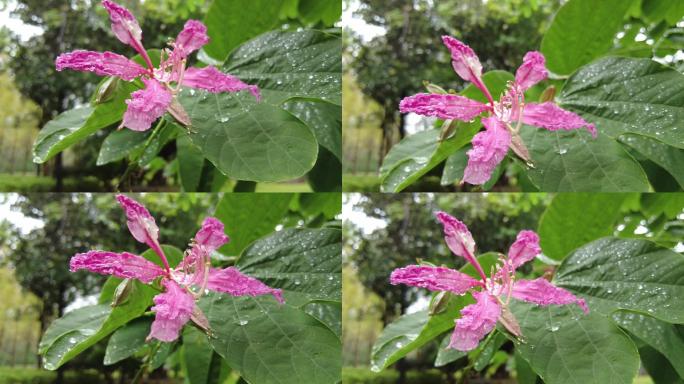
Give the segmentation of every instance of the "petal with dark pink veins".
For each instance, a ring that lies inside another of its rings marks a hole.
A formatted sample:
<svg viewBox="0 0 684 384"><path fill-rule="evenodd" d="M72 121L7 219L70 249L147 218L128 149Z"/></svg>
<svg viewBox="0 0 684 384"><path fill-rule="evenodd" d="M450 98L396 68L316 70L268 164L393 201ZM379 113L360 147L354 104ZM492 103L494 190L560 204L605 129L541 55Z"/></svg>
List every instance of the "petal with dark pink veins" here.
<svg viewBox="0 0 684 384"><path fill-rule="evenodd" d="M208 279L207 288L214 291L228 293L233 296L256 296L270 294L280 303L285 303L282 294L282 290L271 288L257 279L243 274L236 267L229 267L224 269L210 269Z"/></svg>
<svg viewBox="0 0 684 384"><path fill-rule="evenodd" d="M158 277L164 274L164 270L154 263L140 256L126 252L120 253L105 251L94 250L83 253L79 253L72 257L70 261L70 271L73 272L84 269L95 273L114 276L120 278L129 278L137 279L145 283L149 283Z"/></svg>
<svg viewBox="0 0 684 384"><path fill-rule="evenodd" d="M174 281L169 279L164 279L163 284L165 291L159 295L155 296L153 300L155 304L151 309L155 314L155 319L152 324L150 333L148 339L156 339L165 342L171 342L177 339L182 328L191 318L195 306L195 302L192 295Z"/></svg>
<svg viewBox="0 0 684 384"><path fill-rule="evenodd" d="M124 56L111 52L99 52L80 50L62 54L58 56L55 62L57 71L68 69L85 72L92 72L100 76L116 76L128 81L130 81L141 76L147 72L145 68Z"/></svg>
<svg viewBox="0 0 684 384"><path fill-rule="evenodd" d="M454 330L448 347L463 351L469 351L477 347L480 340L495 328L498 319L501 314L501 307L496 298L486 292L481 292L477 291L472 293L477 303L464 307L461 311L461 317L456 322L456 326Z"/></svg>

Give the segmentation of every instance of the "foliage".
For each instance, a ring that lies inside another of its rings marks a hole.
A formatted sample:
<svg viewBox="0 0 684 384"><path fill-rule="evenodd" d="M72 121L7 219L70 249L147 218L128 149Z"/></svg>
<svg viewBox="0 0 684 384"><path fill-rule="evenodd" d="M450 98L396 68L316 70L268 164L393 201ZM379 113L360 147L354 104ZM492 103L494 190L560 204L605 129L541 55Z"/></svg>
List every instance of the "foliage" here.
<svg viewBox="0 0 684 384"><path fill-rule="evenodd" d="M508 360L515 360L519 376L526 369L549 383L564 383L571 377L590 383L632 383L637 373L640 358L651 374L666 368L673 377L681 376L681 324L680 301L684 271L684 258L671 249L681 243L681 231L684 203L681 194L560 194L554 197L541 216L538 211L528 220L537 222L544 256L538 258L533 267L522 271L525 275L538 276L542 274L552 275L554 283L587 300L591 313L585 316L574 306L537 307L514 300L512 310L520 323L525 340L521 342L501 328L497 331L505 338L496 336L480 343L480 348L467 354L446 350L444 340L450 336L453 321L442 322L444 315L451 321L465 304L459 296L450 300L446 310L433 314L423 311L403 315L387 326L376 343L371 360L378 371L423 346L429 349L441 341L434 364L445 369L455 365L461 367L465 357L470 362L463 374L493 375ZM478 233L487 233L486 240L512 225L508 218L471 231L479 241ZM414 195L412 204L427 214L434 209L424 195ZM495 243L495 248L485 245L478 251L482 263L491 265L490 255L481 253L490 249L506 249ZM433 255L440 252L420 251L438 264L443 263ZM419 243L409 240L409 248L420 248ZM490 350L486 348L489 340L498 340ZM374 231L388 237L392 235L383 229ZM356 205L384 206L366 201ZM412 295L421 295L423 290L413 290ZM458 212L457 216L463 218L469 215ZM369 273L358 269L359 276ZM493 209L480 205L485 212ZM508 367L509 375L516 371Z"/></svg>
<svg viewBox="0 0 684 384"><path fill-rule="evenodd" d="M153 371L164 363L177 366L190 383L209 383L217 377L216 372L235 372L251 383L300 382L326 383L338 381L340 366L341 293L340 260L341 232L335 219L340 211L340 194L226 194L216 201L214 195L147 195L142 198L153 213L164 212L162 216L156 214L163 241L182 247L188 233L195 233L199 220L210 211L225 224L225 230L234 240L220 249L213 259L216 266L234 265L246 274L257 278L271 286L283 289L286 304L278 305L271 298L234 297L216 294L205 296L199 303L210 323L213 333L211 338L188 327L177 343L145 343L150 321L147 311L152 304L153 289L138 283L123 305L109 306L119 279L110 278L103 286L99 304L87 306L69 312L52 323L43 336L40 351L44 358L44 368L55 369L69 361L94 345L106 344L106 352L100 358L106 364L122 364L128 361L141 361ZM90 221L89 230L95 230L98 222L110 224L108 231L115 233L108 248L133 251L140 245L131 243L118 211L115 220L107 209L107 217L93 213L87 216ZM165 246L172 265L177 264L183 254L175 247ZM92 237L78 241L81 248L103 248ZM61 251L62 265L68 265L68 256L81 249L67 242L73 249ZM72 274L82 281L102 281L92 274ZM103 206L110 196L101 196L97 198ZM292 376L293 368L288 361L295 365L300 377ZM274 232L280 225L286 228ZM112 209L110 200L105 207Z"/></svg>
<svg viewBox="0 0 684 384"><path fill-rule="evenodd" d="M593 191L620 192L643 191L678 191L682 189L682 151L679 124L680 89L684 84L679 53L683 47L678 36L683 32L677 24L684 15L684 11L677 3L660 1L605 1L598 7L588 0L572 0L563 4L547 27L548 11L559 6L556 2L536 2L538 8L506 14L506 7L494 10L489 8L514 2L467 2L460 7L448 7L455 18L485 13L485 21L479 26L488 29L469 36L472 24L467 22L444 24L458 26L454 31L441 29L442 24L429 26L424 30L419 18L411 17L411 5L403 3L407 12L388 13L387 18L376 15L375 4L358 12L368 22L384 26L386 35L374 38L368 46L355 54L352 66L363 91L372 97L387 97L383 105L394 117L389 126L395 127L397 105L401 98L421 91L421 80L429 80L446 88L461 89L451 84L457 76L451 72L448 55L439 43L438 36L444 33L452 34L472 46L483 62L484 70L502 69L512 73L525 51L540 50L546 57L551 79L527 91L526 100L537 101L544 87L554 86L557 91L555 101L559 106L580 114L588 121L596 124L599 134L598 139L592 139L584 132L549 131L528 126L522 126L522 138L529 151L535 167L528 167L512 155L481 189L502 188L529 191ZM463 137L440 142L436 128L404 138L389 151L380 170L383 190L397 192L415 184L417 189L437 188L419 183L430 174L441 174L443 186L453 190L462 179L469 142L482 127L478 120L473 124L462 124L455 130ZM416 29L411 38L432 40L432 47L426 48L420 45L388 48L407 24ZM372 73L387 63L408 63L399 75L387 80ZM487 34L498 30L488 24L493 21L514 22L503 35L504 43ZM423 5L428 21L439 20L439 10ZM447 70L446 78L428 75L438 67ZM417 148L423 149L411 158L397 159L396 153L415 153ZM415 57L401 60L393 54ZM422 62L411 62L424 54ZM405 93L388 90L406 89ZM400 130L406 124L400 120Z"/></svg>
<svg viewBox="0 0 684 384"><path fill-rule="evenodd" d="M95 175L109 188L143 189L164 187L189 191L217 191L227 186L227 179L266 182L291 180L306 176L314 190L340 190L341 180L320 170L341 167L340 83L339 34L332 29L341 12L340 0L314 2L305 0L271 1L191 1L161 0L124 2L141 20L147 47L162 47L181 30L185 18L204 19L212 43L199 53L200 66L212 64L266 90L264 103L257 104L238 95L217 96L202 92L186 92L182 99L193 120L192 130L180 129L168 115L150 132L115 131L130 94L143 85L139 82L128 84L96 80L96 76L70 71L55 73L54 59L59 53L76 49L122 51L115 38L91 39L109 28L104 11L83 1L69 2L23 0L15 12L24 21L42 28L44 32L25 43L15 39L10 52L9 66L21 91L39 104L43 110L42 130L32 149L36 164L53 164L57 190L63 189L62 180L67 172ZM110 84L116 89L114 99L98 102L93 95ZM239 104L245 102L251 107L244 111ZM217 141L231 145L216 146ZM72 166L64 170L62 162Z"/></svg>

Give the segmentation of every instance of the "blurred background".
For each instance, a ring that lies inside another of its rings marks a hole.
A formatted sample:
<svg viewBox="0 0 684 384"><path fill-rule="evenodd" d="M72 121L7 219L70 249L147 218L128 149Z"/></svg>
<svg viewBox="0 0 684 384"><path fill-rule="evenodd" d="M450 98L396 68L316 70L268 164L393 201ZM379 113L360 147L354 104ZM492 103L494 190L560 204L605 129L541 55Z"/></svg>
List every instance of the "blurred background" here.
<svg viewBox="0 0 684 384"><path fill-rule="evenodd" d="M60 53L80 49L99 51L109 50L131 56L133 51L118 41L111 32L108 14L96 0L0 0L0 150L3 155L0 159L0 191L106 191L114 189L128 165L124 160L96 167L99 148L104 140L116 127L101 130L39 167L32 160L32 145L40 129L49 121L64 111L87 104L102 78L97 75L73 71L56 72L54 64L55 59ZM145 46L149 49L163 47L181 31L186 20L191 18L201 20L214 0L118 0L131 11L142 26ZM134 174L137 191L179 191L179 182L174 171L175 145L173 141L160 150L159 156ZM323 29L333 25L322 20L320 7L316 8L317 1L295 0L284 3L279 19L273 21L273 29L307 27ZM258 191L311 191L304 178L284 184L259 184ZM233 190L234 183L228 181L223 184L223 191ZM193 65L197 55L191 55L189 65Z"/></svg>
<svg viewBox="0 0 684 384"><path fill-rule="evenodd" d="M417 312L428 308L430 297L426 290L388 284L392 269L416 263L417 258L438 265L459 268L464 264L464 259L453 256L444 243L442 227L433 216L435 211L444 210L464 222L469 228L477 244L477 253L506 251L520 230L527 229L537 230L541 217L553 203L555 196L551 194L484 193L483 194L345 194L343 202L343 380L344 384L417 383L450 383L447 374L462 368L457 361L436 369L434 363L438 348L437 341L419 349L380 373L372 373L369 367L372 347L385 326L404 314ZM603 198L621 200L614 221L610 220L604 231L606 235L634 238L647 238L684 254L684 194L614 194ZM481 373L484 383L511 383L509 368L511 357L504 353L494 357ZM586 217L605 214L605 206L588 204L596 194L569 194L580 196L580 208ZM652 383L646 376L639 378L638 383ZM526 265L524 272L530 272L533 265ZM568 231L581 231L581 228L568 228Z"/></svg>
<svg viewBox="0 0 684 384"><path fill-rule="evenodd" d="M0 312L0 384L27 384L56 383L59 376L63 383L129 383L141 363L131 358L107 367L102 364L108 337L55 372L41 369L36 350L42 333L53 320L72 310L88 305L97 304L101 286L107 277L85 271L69 273L69 259L76 253L99 249L140 254L148 248L133 239L127 228L125 216L112 194L0 194ZM227 215L241 218L240 228L226 229L229 234L244 230L242 237L261 231L257 237L285 228L300 227L318 227L336 217L340 209L340 194L159 194L131 195L145 205L155 218L160 230L160 241L184 250L205 217ZM179 376L180 363L171 356L166 365L153 373L154 383L171 383L184 382ZM246 210L254 217L263 217L254 214L255 206L269 207L269 214L277 225L252 228ZM214 263L229 264L236 261L233 254L215 254ZM278 209L270 200L280 201Z"/></svg>
<svg viewBox="0 0 684 384"><path fill-rule="evenodd" d="M423 81L427 80L446 89L462 90L465 84L451 68L449 51L442 45L440 37L445 34L454 36L470 45L480 58L484 72L496 69L514 72L527 51L538 50L543 35L557 10L566 1L558 0L344 0L343 18L344 32L343 71L343 107L344 190L352 192L379 191L378 171L384 157L395 144L408 135L434 127L435 119L400 114L397 108L401 99L419 92L424 92ZM641 13L638 0L624 21L624 29L616 36L613 50L609 53L637 57L651 57L684 71L681 37L684 33L684 22L651 21ZM443 169L443 163L411 186L407 191L449 191L460 190L458 186L442 186L439 179ZM515 174L507 174L494 190L515 190ZM655 52L654 41L665 46L677 48ZM653 0L648 3L655 6L669 0Z"/></svg>

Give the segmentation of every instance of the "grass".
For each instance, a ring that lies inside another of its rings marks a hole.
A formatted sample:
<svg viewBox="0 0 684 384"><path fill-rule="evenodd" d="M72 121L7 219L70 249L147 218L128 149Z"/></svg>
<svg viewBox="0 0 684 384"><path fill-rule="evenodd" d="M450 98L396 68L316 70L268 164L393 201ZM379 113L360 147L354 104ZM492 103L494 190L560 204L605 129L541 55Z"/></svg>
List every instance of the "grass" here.
<svg viewBox="0 0 684 384"><path fill-rule="evenodd" d="M0 192L52 192L55 188L55 179L45 176L37 176L34 174L0 174ZM79 191L87 191L94 192L101 191L101 187L95 178L88 177L83 179L77 178L66 178L64 181L64 192Z"/></svg>
<svg viewBox="0 0 684 384"><path fill-rule="evenodd" d="M0 367L0 384L46 384L53 383L56 378L56 372L30 367ZM91 383L92 384L105 383L104 378L94 370L89 371L69 371L65 372L65 384Z"/></svg>
<svg viewBox="0 0 684 384"><path fill-rule="evenodd" d="M379 192L381 182L379 177L375 174L343 174L343 192Z"/></svg>

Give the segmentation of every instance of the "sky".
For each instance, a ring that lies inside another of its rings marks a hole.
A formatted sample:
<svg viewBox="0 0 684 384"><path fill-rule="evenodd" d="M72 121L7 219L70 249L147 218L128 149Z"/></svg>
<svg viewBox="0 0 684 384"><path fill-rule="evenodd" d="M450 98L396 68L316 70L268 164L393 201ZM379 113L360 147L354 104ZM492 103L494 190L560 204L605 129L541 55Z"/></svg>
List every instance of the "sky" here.
<svg viewBox="0 0 684 384"><path fill-rule="evenodd" d="M32 37L42 33L42 29L37 27L25 24L17 18L15 18L10 15L11 11L15 9L17 3L10 1L6 9L0 9L0 26L6 27L14 33L18 35L22 41L26 41Z"/></svg>
<svg viewBox="0 0 684 384"><path fill-rule="evenodd" d="M347 4L350 5L343 10L342 19L342 23L344 27L353 31L361 37L363 41L367 42L377 36L383 35L386 32L383 28L369 24L360 18L354 16L354 12L359 6L359 2L355 0L352 0Z"/></svg>

